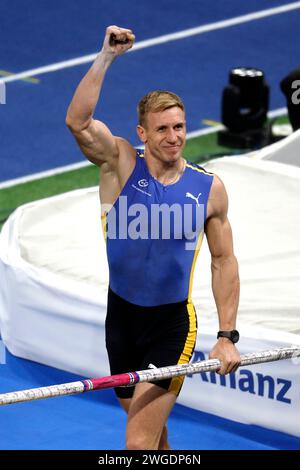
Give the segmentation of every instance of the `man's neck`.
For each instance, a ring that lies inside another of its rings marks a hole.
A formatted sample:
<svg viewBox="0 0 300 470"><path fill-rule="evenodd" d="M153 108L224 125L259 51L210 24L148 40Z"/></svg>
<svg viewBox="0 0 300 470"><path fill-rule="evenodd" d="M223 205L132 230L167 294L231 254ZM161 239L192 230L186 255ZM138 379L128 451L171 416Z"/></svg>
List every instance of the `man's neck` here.
<svg viewBox="0 0 300 470"><path fill-rule="evenodd" d="M148 169L151 175L161 183L165 185L175 183L181 176L184 171L185 167L185 160L182 156L178 160L171 162L165 162L158 159L152 156L149 152L145 151L145 160L147 164Z"/></svg>

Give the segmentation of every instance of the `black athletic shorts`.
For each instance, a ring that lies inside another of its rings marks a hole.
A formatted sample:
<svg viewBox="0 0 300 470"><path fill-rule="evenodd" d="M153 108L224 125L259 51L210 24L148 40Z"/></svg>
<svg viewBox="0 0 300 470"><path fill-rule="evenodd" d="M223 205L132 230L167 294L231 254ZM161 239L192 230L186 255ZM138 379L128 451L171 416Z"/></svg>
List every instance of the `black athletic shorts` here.
<svg viewBox="0 0 300 470"><path fill-rule="evenodd" d="M111 375L148 369L150 363L158 368L171 365L188 363L192 356L196 342L197 328L196 312L193 304L187 301L151 307L140 306L130 303L117 295L109 288L106 323L106 344L110 365ZM178 395L185 377L173 377L175 378L162 380L154 383L159 386ZM114 389L119 398L131 398L135 387L118 387Z"/></svg>

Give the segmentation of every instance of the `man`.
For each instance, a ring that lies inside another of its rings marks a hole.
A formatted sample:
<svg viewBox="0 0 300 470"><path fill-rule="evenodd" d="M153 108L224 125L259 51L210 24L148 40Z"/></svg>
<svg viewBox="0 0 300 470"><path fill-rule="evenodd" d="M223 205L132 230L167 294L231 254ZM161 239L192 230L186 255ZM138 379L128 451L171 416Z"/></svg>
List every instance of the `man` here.
<svg viewBox="0 0 300 470"><path fill-rule="evenodd" d="M186 162L182 156L186 135L184 104L179 97L169 92L151 92L139 104L139 124L136 131L145 147L145 152L137 151L124 139L113 136L104 123L92 118L106 72L113 60L133 46L134 36L131 30L112 26L107 28L102 49L91 68L78 86L68 110L66 122L86 157L101 168L100 195L103 216L106 220L106 235L110 277L106 326L106 341L112 374L155 367L186 363L191 359L196 340L196 314L191 300L192 278L197 253L205 230L212 257L212 285L219 316L220 336L209 357L221 359L220 375L237 370L240 358L234 344L238 338L235 326L239 294L238 266L233 250L231 229L227 217L227 195L222 181L197 165ZM120 388L115 391L127 414L126 449L168 449L166 422L183 382L183 377L152 383L141 383L132 388ZM195 231L175 228L168 231L169 236L154 223L148 227L149 211L156 205L183 210L188 203L191 207L190 220L194 228L198 209L202 207L202 222ZM137 206L146 210L146 215L135 227L144 223L150 233L131 234L128 225ZM192 248L186 244L194 232L196 243ZM124 237L124 216L128 230Z"/></svg>

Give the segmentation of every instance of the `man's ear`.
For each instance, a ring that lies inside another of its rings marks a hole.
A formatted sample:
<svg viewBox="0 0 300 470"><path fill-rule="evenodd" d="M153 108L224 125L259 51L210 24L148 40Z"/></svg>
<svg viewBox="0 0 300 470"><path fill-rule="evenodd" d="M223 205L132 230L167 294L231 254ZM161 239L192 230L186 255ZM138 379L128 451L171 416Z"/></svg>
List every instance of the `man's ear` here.
<svg viewBox="0 0 300 470"><path fill-rule="evenodd" d="M138 125L136 129L137 131L137 133L141 141L141 142L145 144L147 141L146 131L144 127L140 125Z"/></svg>

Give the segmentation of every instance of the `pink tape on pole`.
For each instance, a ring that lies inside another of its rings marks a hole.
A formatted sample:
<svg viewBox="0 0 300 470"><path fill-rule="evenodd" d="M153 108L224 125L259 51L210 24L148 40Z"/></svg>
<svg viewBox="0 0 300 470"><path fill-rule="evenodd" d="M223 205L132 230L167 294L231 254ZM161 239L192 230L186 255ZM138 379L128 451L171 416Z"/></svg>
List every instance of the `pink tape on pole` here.
<svg viewBox="0 0 300 470"><path fill-rule="evenodd" d="M135 372L126 373L110 376L105 377L101 378L96 378L84 380L82 381L84 385L84 391L96 390L119 387L124 386L132 386L139 381L139 375Z"/></svg>

